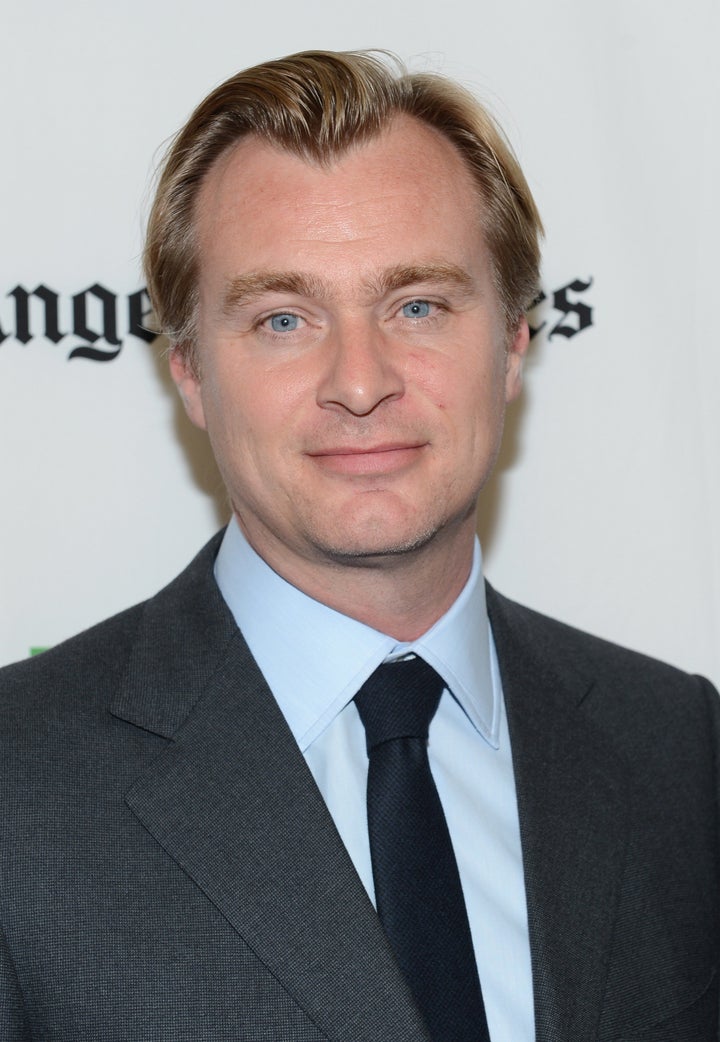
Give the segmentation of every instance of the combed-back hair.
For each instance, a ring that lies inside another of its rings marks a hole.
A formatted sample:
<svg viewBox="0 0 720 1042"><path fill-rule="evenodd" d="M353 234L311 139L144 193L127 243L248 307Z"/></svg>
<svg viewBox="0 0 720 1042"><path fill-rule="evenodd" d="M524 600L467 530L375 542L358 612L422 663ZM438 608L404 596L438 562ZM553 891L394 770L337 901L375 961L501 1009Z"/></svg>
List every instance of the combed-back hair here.
<svg viewBox="0 0 720 1042"><path fill-rule="evenodd" d="M217 159L239 141L251 135L310 163L328 167L348 150L379 135L401 113L434 128L458 149L479 190L478 218L493 262L493 272L508 330L512 332L538 291L542 223L522 170L504 134L486 108L464 88L442 75L407 72L399 59L384 52L341 52L309 51L254 66L226 80L199 105L172 142L161 168L147 231L144 264L149 293L161 331L194 362L198 279L194 208L203 180Z"/></svg>

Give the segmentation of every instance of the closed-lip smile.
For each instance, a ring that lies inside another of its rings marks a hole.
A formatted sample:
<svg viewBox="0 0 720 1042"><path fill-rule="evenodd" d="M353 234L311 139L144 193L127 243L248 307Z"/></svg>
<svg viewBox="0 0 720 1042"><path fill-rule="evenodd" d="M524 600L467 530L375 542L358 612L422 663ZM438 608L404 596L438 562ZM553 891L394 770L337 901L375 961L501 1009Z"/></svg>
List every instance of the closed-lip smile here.
<svg viewBox="0 0 720 1042"><path fill-rule="evenodd" d="M423 442L386 442L373 445L340 445L309 452L309 456L324 469L347 474L380 474L400 469L415 461L418 455L427 443Z"/></svg>

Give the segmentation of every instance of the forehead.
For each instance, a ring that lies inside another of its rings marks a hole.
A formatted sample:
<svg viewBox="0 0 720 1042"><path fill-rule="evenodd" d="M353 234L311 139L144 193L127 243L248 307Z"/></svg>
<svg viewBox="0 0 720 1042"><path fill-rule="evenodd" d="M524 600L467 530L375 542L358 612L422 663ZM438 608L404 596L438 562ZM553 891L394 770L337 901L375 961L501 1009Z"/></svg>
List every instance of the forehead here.
<svg viewBox="0 0 720 1042"><path fill-rule="evenodd" d="M383 228L403 238L412 233L433 235L443 228L469 227L475 235L480 231L481 205L479 191L456 147L439 132L411 117L399 116L380 134L365 143L353 147L329 164L322 167L254 137L245 138L222 155L208 172L199 193L196 210L196 235L202 261L216 256L237 232L247 250L271 254L285 230L285 247L295 235L298 247L304 242L335 244L382 237ZM257 264L270 263L271 257L257 256Z"/></svg>

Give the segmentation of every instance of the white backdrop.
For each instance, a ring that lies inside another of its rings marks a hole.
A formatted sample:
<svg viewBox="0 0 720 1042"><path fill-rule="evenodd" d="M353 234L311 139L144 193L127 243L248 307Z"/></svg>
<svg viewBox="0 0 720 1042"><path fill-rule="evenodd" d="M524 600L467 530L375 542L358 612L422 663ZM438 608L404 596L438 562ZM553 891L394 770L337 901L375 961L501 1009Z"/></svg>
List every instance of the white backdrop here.
<svg viewBox="0 0 720 1042"><path fill-rule="evenodd" d="M381 46L395 51L415 69L435 69L459 78L492 106L516 147L546 223L545 301L533 315L534 337L524 400L512 409L500 470L483 503L481 527L489 577L506 593L577 625L720 680L720 409L720 357L714 299L718 282L720 151L717 59L719 10L716 0L607 0L603 6L578 0L506 0L501 4L314 0L312 7L280 0L259 10L225 0L128 0L112 7L89 0L42 1L4 12L0 80L2 151L0 327L2 534L0 544L0 662L25 657L32 647L49 645L153 592L173 576L225 517L222 493L201 434L189 428L172 395L157 348L132 335L128 301L142 286L138 262L151 175L163 143L210 88L241 67L299 49ZM69 355L82 346L94 348L101 360Z"/></svg>

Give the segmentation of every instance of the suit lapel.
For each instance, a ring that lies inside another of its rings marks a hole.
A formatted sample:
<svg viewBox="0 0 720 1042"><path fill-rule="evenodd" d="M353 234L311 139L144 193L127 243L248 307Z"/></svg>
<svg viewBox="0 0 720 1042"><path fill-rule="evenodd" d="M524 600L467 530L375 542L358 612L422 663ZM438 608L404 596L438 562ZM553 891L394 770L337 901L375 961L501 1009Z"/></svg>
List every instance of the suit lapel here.
<svg viewBox="0 0 720 1042"><path fill-rule="evenodd" d="M166 851L197 884L321 1031L334 1042L375 1042L379 1037L416 1042L426 1036L375 914L296 743L211 578L212 548L170 587L149 604L125 686L113 708L115 715L173 739L161 757L137 780L126 796L128 805ZM158 676L157 661L166 663Z"/></svg>
<svg viewBox="0 0 720 1042"><path fill-rule="evenodd" d="M556 640L543 646L542 626L548 622L515 605L488 589L488 605L500 664L510 732L517 792L527 898L535 1001L537 1042L579 1042L596 1037L627 835L623 768L601 732L585 717L582 704L593 686L594 678L575 671L563 658Z"/></svg>

